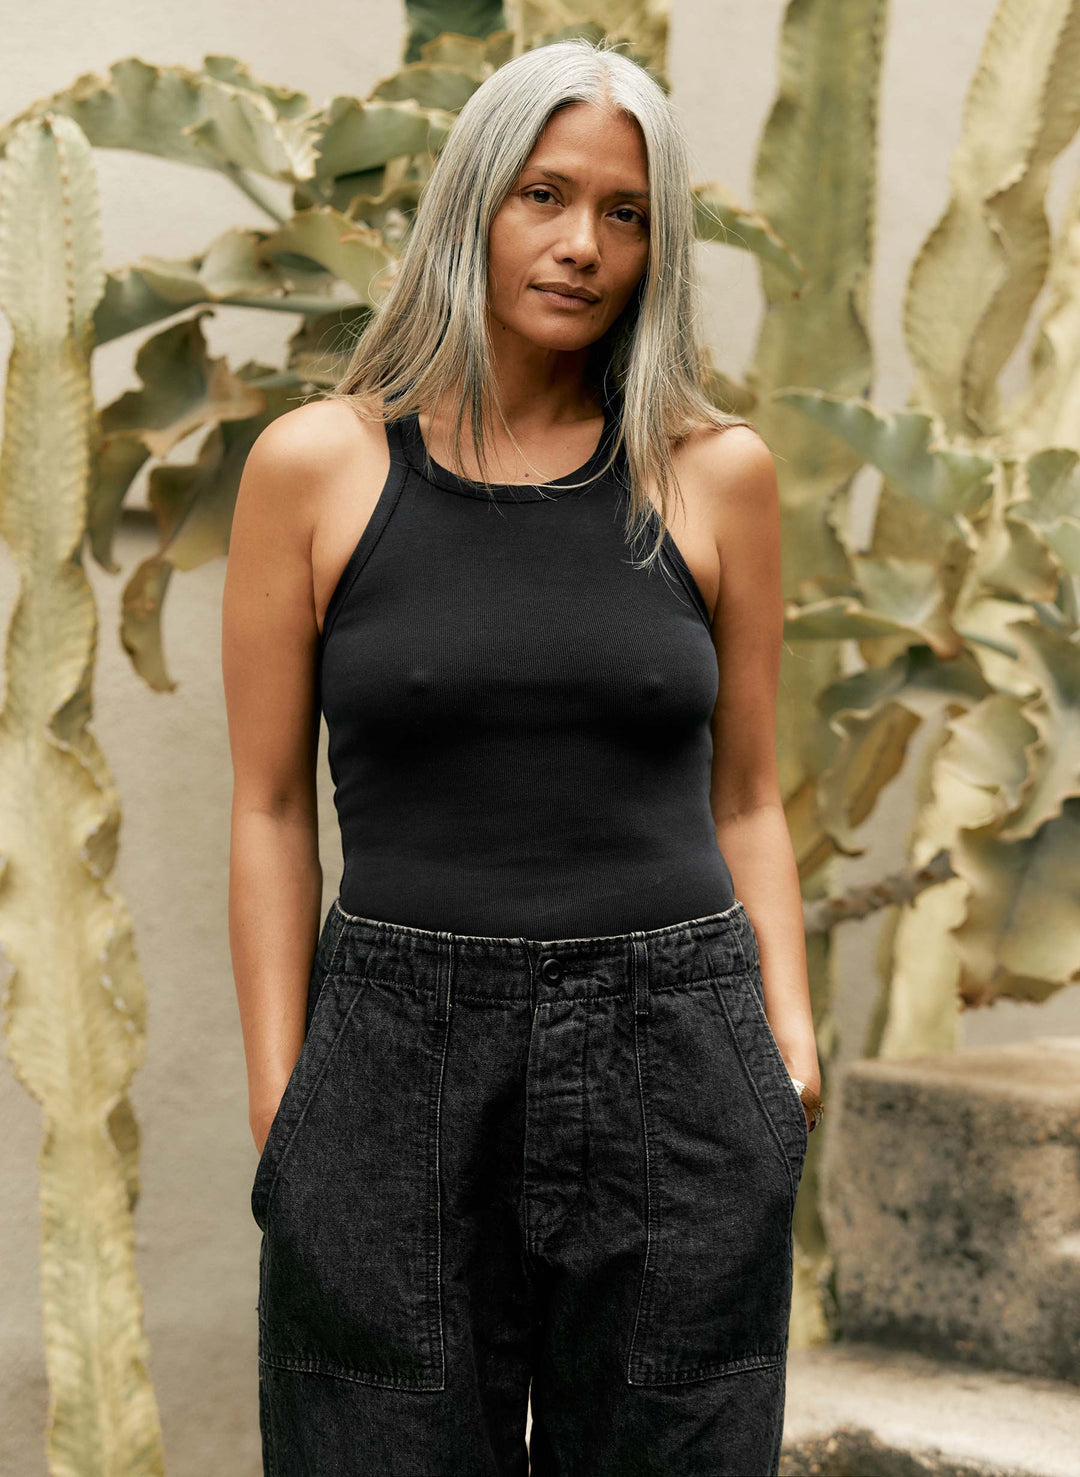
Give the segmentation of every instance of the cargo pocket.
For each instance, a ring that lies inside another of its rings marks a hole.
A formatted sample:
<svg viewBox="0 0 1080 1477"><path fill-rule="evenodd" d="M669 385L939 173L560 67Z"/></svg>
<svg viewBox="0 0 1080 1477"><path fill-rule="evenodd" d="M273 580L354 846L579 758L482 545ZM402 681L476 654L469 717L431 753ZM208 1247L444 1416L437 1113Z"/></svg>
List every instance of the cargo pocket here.
<svg viewBox="0 0 1080 1477"><path fill-rule="evenodd" d="M441 1291L441 1238L438 1169L438 1118L448 1021L436 1021L434 996L370 976L342 973L328 976L312 1024L313 1044L298 1064L268 1141L253 1200L261 1211L266 1252L260 1281L259 1356L265 1363L405 1389L443 1389L445 1376Z"/></svg>
<svg viewBox="0 0 1080 1477"><path fill-rule="evenodd" d="M645 1141L647 1244L626 1372L629 1384L673 1384L778 1364L786 1357L792 1286L793 1155L798 1148L793 1103L803 1112L793 1086L780 1082L754 1007L750 979L745 971L650 994L649 1016L637 1020L637 1059Z"/></svg>
<svg viewBox="0 0 1080 1477"><path fill-rule="evenodd" d="M331 977L323 979L314 966L309 995L308 1023L301 1051L283 1092L268 1131L257 1165L251 1191L251 1211L256 1222L265 1233L267 1211L278 1169L333 1045L333 1033L340 1022L332 1007L335 979Z"/></svg>
<svg viewBox="0 0 1080 1477"><path fill-rule="evenodd" d="M759 965L755 958L734 982L740 993L734 1002L730 993L723 997L749 1071L753 1074L765 1109L770 1114L791 1168L793 1198L797 1192L808 1146L809 1128L805 1110L770 1026L764 1006L764 989ZM745 1022L745 1014L751 1015L750 1023Z"/></svg>

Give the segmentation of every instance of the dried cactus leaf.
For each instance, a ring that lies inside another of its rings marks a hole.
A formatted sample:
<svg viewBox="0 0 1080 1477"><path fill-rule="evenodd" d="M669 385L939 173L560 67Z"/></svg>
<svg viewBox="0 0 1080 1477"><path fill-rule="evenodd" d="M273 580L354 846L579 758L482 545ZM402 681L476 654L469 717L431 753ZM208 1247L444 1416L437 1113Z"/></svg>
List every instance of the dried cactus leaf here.
<svg viewBox="0 0 1080 1477"><path fill-rule="evenodd" d="M341 308L317 317L306 317L288 343L287 366L308 384L328 388L338 383L345 373L356 339L371 316L371 310L362 305L346 305Z"/></svg>
<svg viewBox="0 0 1080 1477"><path fill-rule="evenodd" d="M97 615L81 559L93 418L90 358L94 310L104 287L100 213L90 145L73 120L46 113L6 132L7 156L0 174L0 302L12 325L0 470L0 531L14 555L20 584L7 634L6 683L0 723L0 936L11 976L2 1009L7 1051L14 1074L42 1106L41 1281L49 1407L45 1439L48 1470L57 1477L75 1477L88 1471L164 1474L161 1426L147 1370L148 1348L135 1266L132 1207L138 1193L137 1142L127 1096L145 1051L145 989L135 956L130 915L108 878L116 858L120 805L104 756L88 727ZM63 900L63 908L42 909L42 898Z"/></svg>
<svg viewBox="0 0 1080 1477"><path fill-rule="evenodd" d="M671 88L666 74L669 19L669 0L514 0L507 5L518 49L525 50L577 35L622 45L631 58L647 67L666 92Z"/></svg>
<svg viewBox="0 0 1080 1477"><path fill-rule="evenodd" d="M815 779L813 816L802 806L800 828L804 847L814 840L814 825L836 850L853 856L862 850L850 831L868 817L880 791L899 770L912 736L922 721L947 709L971 706L980 700L988 690L976 665L964 652L956 660L938 661L926 647L911 647L882 669L869 668L834 682L820 694L818 705L822 721L814 730Z"/></svg>
<svg viewBox="0 0 1080 1477"><path fill-rule="evenodd" d="M1021 655L1025 671L1038 685L1038 696L1027 701L1022 711L1039 735L1038 761L1034 764L1019 805L999 826L998 833L1002 840L1017 840L1028 837L1047 821L1060 814L1064 801L1080 794L1080 646L1062 634L1028 621L1013 621L1009 629Z"/></svg>
<svg viewBox="0 0 1080 1477"><path fill-rule="evenodd" d="M956 588L965 571L976 542L970 527L951 525L937 513L921 505L891 483L887 478L882 478L874 510L873 532L867 552L876 557L894 556L935 559L942 568L943 584L948 591L950 606L954 603Z"/></svg>
<svg viewBox="0 0 1080 1477"><path fill-rule="evenodd" d="M1025 840L1002 840L995 825L960 832L953 849L952 866L968 887L967 914L962 924L951 934L961 961L960 993L967 1006L981 1005L1001 996L1036 1001L1044 1000L1080 975L1080 799L1068 799L1059 812Z"/></svg>
<svg viewBox="0 0 1080 1477"><path fill-rule="evenodd" d="M817 875L825 863L838 854L838 848L823 827L818 809L817 786L817 774L808 774L803 784L785 800L785 819L795 857L800 878Z"/></svg>
<svg viewBox="0 0 1080 1477"><path fill-rule="evenodd" d="M1052 601L1056 596L1059 579L1059 566L1047 544L1026 520L1013 517L1011 508L987 521L982 531L973 573L980 586L988 592L1014 597L1026 601Z"/></svg>
<svg viewBox="0 0 1080 1477"><path fill-rule="evenodd" d="M1031 456L1024 466L1023 476L1029 496L1010 505L1008 511L1010 519L1023 520L1032 526L1068 572L1080 577L1080 458L1075 451L1058 447L1049 447Z"/></svg>
<svg viewBox="0 0 1080 1477"><path fill-rule="evenodd" d="M262 407L262 394L250 384L229 371L227 359L210 357L201 321L213 313L205 309L144 341L135 358L135 369L143 388L126 392L99 412L101 434L107 437L126 435L139 438L154 457L165 457L177 443L199 427L210 422L245 419L259 413Z"/></svg>
<svg viewBox="0 0 1080 1477"><path fill-rule="evenodd" d="M1045 306L1037 322L1032 346L1028 384L1001 413L1002 436L1015 451L1028 451L1042 447L1069 447L1080 451L1080 178L1076 180L1066 207L1061 230L1053 242L1044 292Z"/></svg>
<svg viewBox="0 0 1080 1477"><path fill-rule="evenodd" d="M991 693L969 710L946 719L944 738L933 755L927 796L918 810L911 840L911 852L916 864L923 864L943 848L951 850L960 829L975 829L1001 820L1019 805L1022 791L1036 767L1041 743L1038 731L1026 715L1023 700L1011 694Z"/></svg>
<svg viewBox="0 0 1080 1477"><path fill-rule="evenodd" d="M1010 626L1019 619L1037 621L1036 615L1014 600L1001 599L991 594L971 599L954 616L958 628L968 641L973 643L973 654L991 686L1000 691L1026 697L1034 695L1037 690L1036 685L1019 660L1020 651Z"/></svg>
<svg viewBox="0 0 1080 1477"><path fill-rule="evenodd" d="M137 566L124 588L121 606L121 640L136 670L154 691L173 691L176 685L168 675L161 634L162 603L173 569L190 570L227 553L232 517L243 467L252 445L266 425L290 408L295 398L289 386L262 388L263 411L244 420L220 421L203 440L195 464L157 466L150 473L147 496L159 522L159 548ZM260 366L252 366L251 377L266 370Z"/></svg>
<svg viewBox="0 0 1080 1477"><path fill-rule="evenodd" d="M897 1059L928 1052L953 1050L958 1046L960 965L951 930L965 917L966 887L961 879L953 878L920 892L912 902L896 910L898 916L888 940L889 965L879 958L879 968L888 981L885 1000L876 1025L876 1040L867 1042L867 1047L883 1058Z"/></svg>
<svg viewBox="0 0 1080 1477"><path fill-rule="evenodd" d="M420 44L419 59L431 65L456 67L464 70L480 81L511 58L513 51L513 32L508 29L494 29L483 35L465 35L450 29ZM498 19L493 15L492 24Z"/></svg>
<svg viewBox="0 0 1080 1477"><path fill-rule="evenodd" d="M854 831L869 815L880 792L899 772L911 737L922 721L901 703L887 702L868 714L847 712L833 717L833 727L843 735L838 759L820 774L817 787L818 811L822 826L840 852L852 856L861 854L865 849L854 836Z"/></svg>
<svg viewBox="0 0 1080 1477"><path fill-rule="evenodd" d="M1073 135L1080 119L1080 14L1071 0L1047 0L1035 17L1027 0L998 0L965 102L962 137L951 164L952 195L945 212L914 260L906 292L904 322L908 351L917 371L913 399L941 416L950 432L995 434L1001 421L996 379L1016 346L1045 275L1048 247L1044 198L1052 160Z"/></svg>
<svg viewBox="0 0 1080 1477"><path fill-rule="evenodd" d="M135 368L144 388L125 393L99 413L99 439L88 508L88 530L94 555L106 568L117 569L112 558L112 538L130 483L149 456L165 457L176 444L202 425L250 417L259 413L263 402L260 390L230 372L226 359L209 357L201 321L211 310L204 310L144 341L136 357Z"/></svg>
<svg viewBox="0 0 1080 1477"><path fill-rule="evenodd" d="M718 181L712 181L693 186L695 234L699 240L719 243L745 249L767 261L801 289L807 284L808 274L797 257L758 212L740 205L730 190Z"/></svg>

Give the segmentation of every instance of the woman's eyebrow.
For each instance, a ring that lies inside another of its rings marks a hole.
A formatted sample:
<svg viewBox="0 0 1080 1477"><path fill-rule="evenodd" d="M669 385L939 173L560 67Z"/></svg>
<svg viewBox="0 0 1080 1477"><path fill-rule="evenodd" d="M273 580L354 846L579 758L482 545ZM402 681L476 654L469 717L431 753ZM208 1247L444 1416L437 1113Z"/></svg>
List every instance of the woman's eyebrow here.
<svg viewBox="0 0 1080 1477"><path fill-rule="evenodd" d="M528 166L522 172L535 173L571 185L577 182L573 178L554 170L540 166ZM626 196L648 200L650 192L627 187L608 192L612 195Z"/></svg>

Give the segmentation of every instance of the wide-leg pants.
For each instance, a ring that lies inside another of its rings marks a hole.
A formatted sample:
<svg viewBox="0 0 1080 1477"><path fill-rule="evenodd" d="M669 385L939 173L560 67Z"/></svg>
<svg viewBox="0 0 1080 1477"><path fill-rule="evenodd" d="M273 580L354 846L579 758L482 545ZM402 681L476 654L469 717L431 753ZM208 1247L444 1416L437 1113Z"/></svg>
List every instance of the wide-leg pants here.
<svg viewBox="0 0 1080 1477"><path fill-rule="evenodd" d="M266 1477L747 1477L774 1477L779 1465L792 1282L792 1214L808 1141L805 1113L765 1016L757 940L741 901L714 915L623 935L549 941L433 932L346 914L336 900L327 914L311 971L305 1042L270 1129L251 1189L252 1212L262 1234L259 1272L259 1412Z"/></svg>

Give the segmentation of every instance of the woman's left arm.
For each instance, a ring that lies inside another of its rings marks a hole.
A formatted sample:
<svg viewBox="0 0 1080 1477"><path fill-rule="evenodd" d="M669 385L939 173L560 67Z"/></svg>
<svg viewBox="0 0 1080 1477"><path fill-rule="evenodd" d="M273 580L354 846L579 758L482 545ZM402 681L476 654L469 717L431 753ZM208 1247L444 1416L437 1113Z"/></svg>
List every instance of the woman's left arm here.
<svg viewBox="0 0 1080 1477"><path fill-rule="evenodd" d="M771 452L755 430L738 426L705 437L698 463L707 488L720 565L720 587L712 624L719 671L719 690L712 725L714 748L710 797L718 844L730 869L736 895L746 909L757 937L768 1020L790 1074L820 1092L820 1071L809 995L802 899L797 866L784 811L777 763L776 708L784 621L781 573L781 518L776 468Z"/></svg>

